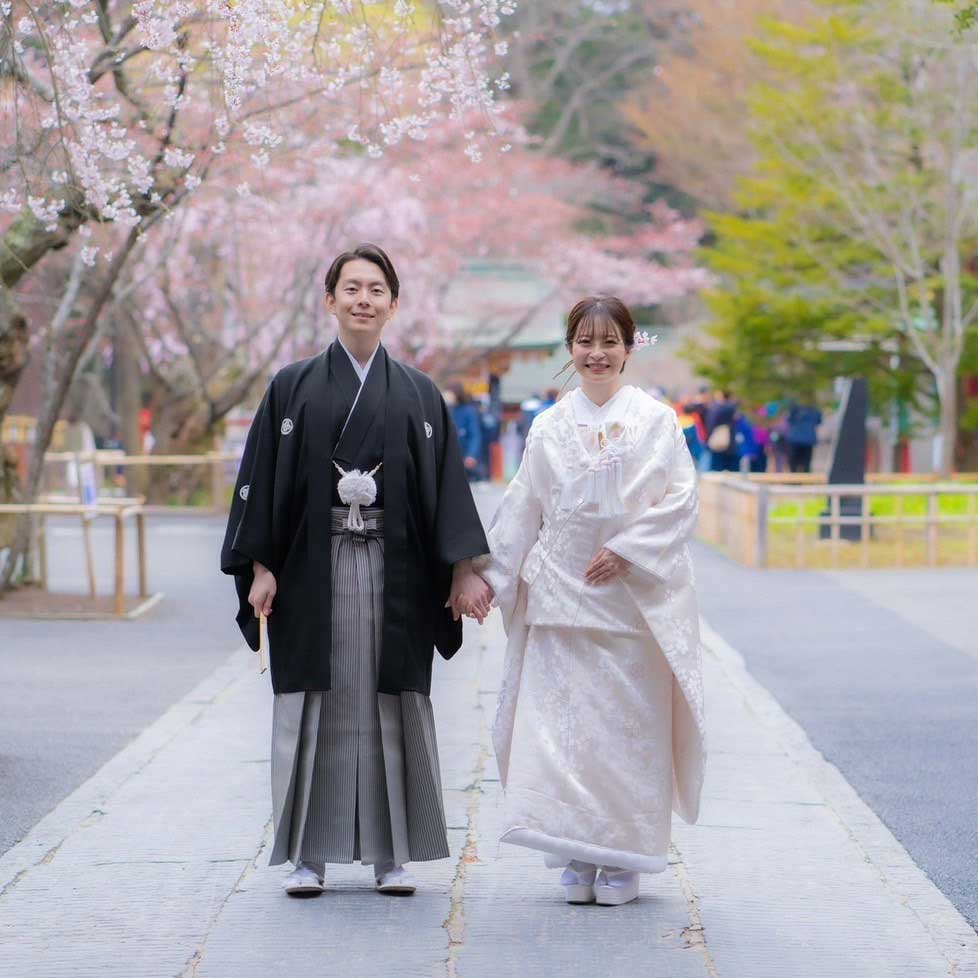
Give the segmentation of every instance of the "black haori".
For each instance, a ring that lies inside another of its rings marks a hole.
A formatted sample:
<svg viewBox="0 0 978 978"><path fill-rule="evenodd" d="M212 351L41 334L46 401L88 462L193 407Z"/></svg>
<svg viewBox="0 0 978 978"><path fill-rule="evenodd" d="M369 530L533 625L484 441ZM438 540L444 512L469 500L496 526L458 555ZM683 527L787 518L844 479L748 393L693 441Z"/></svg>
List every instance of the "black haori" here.
<svg viewBox="0 0 978 978"><path fill-rule="evenodd" d="M384 509L385 576L383 598L383 631L377 690L384 693L429 692L434 647L447 659L460 648L462 629L446 607L453 563L489 551L471 494L454 425L439 391L426 375L389 357L381 346L361 389L346 352L335 342L323 354L282 368L271 382L251 428L236 483L221 559L222 571L235 576L239 602L237 621L251 648L258 647L258 625L247 599L255 560L275 573L278 589L269 621L270 661L274 692L324 691L331 687L331 567L329 542L333 505L338 505L334 464L367 472L379 462L377 506Z"/></svg>

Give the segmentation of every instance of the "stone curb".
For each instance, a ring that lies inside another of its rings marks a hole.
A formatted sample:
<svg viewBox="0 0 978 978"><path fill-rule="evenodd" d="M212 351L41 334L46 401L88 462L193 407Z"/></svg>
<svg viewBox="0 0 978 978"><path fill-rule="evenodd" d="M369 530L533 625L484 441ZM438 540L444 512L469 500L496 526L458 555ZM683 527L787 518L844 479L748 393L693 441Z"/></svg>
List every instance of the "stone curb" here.
<svg viewBox="0 0 978 978"><path fill-rule="evenodd" d="M85 825L88 820L99 815L113 794L131 778L136 776L170 741L198 720L201 715L255 668L254 652L240 648L194 688L65 798L30 830L25 837L0 857L0 895L6 893L24 873L51 859L67 838Z"/></svg>

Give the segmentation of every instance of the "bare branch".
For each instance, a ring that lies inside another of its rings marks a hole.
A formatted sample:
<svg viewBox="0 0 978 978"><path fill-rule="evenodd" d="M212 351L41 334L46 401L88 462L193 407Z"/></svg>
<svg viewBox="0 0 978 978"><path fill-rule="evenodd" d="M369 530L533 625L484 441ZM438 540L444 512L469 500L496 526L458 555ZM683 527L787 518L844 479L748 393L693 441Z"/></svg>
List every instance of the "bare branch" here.
<svg viewBox="0 0 978 978"><path fill-rule="evenodd" d="M124 317L130 330L138 345L147 369L167 391L174 392L174 381L166 375L158 359L151 354L147 345L145 337L133 311L128 303L121 303L116 308Z"/></svg>
<svg viewBox="0 0 978 978"><path fill-rule="evenodd" d="M53 89L40 79L33 75L22 61L17 56L10 46L8 56L0 58L0 78L9 77L27 87L44 101L50 104L54 102L55 95Z"/></svg>
<svg viewBox="0 0 978 978"><path fill-rule="evenodd" d="M595 90L599 90L616 75L635 65L654 60L655 55L652 50L644 48L639 50L629 51L604 70L594 75L576 89L573 95L566 104L546 141L544 148L546 152L553 152L563 139L575 115L583 106L587 97Z"/></svg>

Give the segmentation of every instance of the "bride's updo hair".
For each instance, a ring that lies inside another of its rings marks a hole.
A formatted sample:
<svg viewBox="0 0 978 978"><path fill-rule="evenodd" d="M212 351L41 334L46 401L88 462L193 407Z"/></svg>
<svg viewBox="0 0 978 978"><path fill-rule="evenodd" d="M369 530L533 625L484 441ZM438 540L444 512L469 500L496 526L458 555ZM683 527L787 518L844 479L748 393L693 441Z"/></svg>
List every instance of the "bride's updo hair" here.
<svg viewBox="0 0 978 978"><path fill-rule="evenodd" d="M628 308L620 299L614 296L588 296L577 302L568 314L565 338L566 345L569 350L577 339L593 336L596 329L600 330L604 337L615 332L622 341L627 351L631 351L634 347L636 327Z"/></svg>

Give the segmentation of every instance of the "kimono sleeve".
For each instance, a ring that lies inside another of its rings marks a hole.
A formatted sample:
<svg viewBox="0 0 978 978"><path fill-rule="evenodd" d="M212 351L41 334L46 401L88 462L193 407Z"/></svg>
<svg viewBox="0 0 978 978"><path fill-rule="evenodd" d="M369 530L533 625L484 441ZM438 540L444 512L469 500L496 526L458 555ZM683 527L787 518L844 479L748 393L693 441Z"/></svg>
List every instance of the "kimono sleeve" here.
<svg viewBox="0 0 978 978"><path fill-rule="evenodd" d="M631 572L660 583L669 579L685 549L696 523L698 504L696 471L677 418L672 433L672 462L666 490L662 498L606 543L605 547L632 563Z"/></svg>
<svg viewBox="0 0 978 978"><path fill-rule="evenodd" d="M489 530L489 556L475 562L475 568L491 586L507 627L515 610L518 592L520 571L527 554L537 541L542 523L542 504L532 482L532 460L534 453L535 429L530 427L520 468L510 483L496 512Z"/></svg>
<svg viewBox="0 0 978 978"><path fill-rule="evenodd" d="M269 386L249 430L234 490L221 556L221 571L234 577L239 603L239 610L236 619L247 642L254 650L258 648L258 622L247 599L253 582L253 560L275 571L272 522L277 443L272 404L274 391Z"/></svg>
<svg viewBox="0 0 978 978"><path fill-rule="evenodd" d="M464 559L487 553L488 546L480 518L477 511L464 465L457 430L446 404L440 394L436 394L440 413L439 436L441 441L434 529L434 552L438 562L449 567Z"/></svg>

